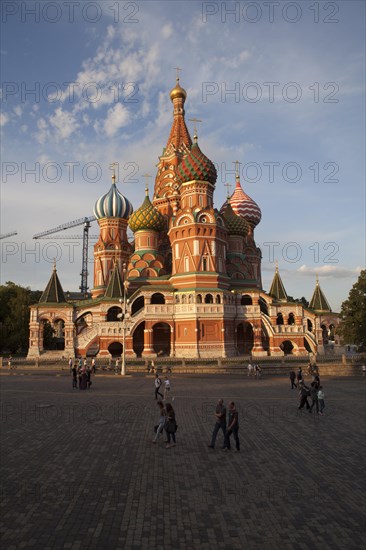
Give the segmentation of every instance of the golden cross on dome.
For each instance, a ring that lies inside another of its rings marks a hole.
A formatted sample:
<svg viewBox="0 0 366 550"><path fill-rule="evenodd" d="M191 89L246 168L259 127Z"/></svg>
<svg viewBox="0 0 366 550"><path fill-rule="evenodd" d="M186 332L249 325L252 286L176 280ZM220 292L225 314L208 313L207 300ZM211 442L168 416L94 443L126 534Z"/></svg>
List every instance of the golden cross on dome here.
<svg viewBox="0 0 366 550"><path fill-rule="evenodd" d="M235 166L236 178L239 178L240 176L240 166L241 162L237 160L235 161L234 162Z"/></svg>
<svg viewBox="0 0 366 550"><path fill-rule="evenodd" d="M195 118L187 119L190 121L194 122L194 135L197 136L197 127L196 123L198 122L202 123L202 120L194 117Z"/></svg>
<svg viewBox="0 0 366 550"><path fill-rule="evenodd" d="M147 196L148 193L148 178L151 178L152 176L150 174L146 173L142 175L145 179L145 190Z"/></svg>
<svg viewBox="0 0 366 550"><path fill-rule="evenodd" d="M110 164L109 168L112 170L113 170L112 178L112 182L115 183L116 183L116 166L118 166L118 163L116 162L114 162Z"/></svg>
<svg viewBox="0 0 366 550"><path fill-rule="evenodd" d="M177 71L176 78L177 81L179 81L179 71L182 71L182 69L178 67L173 68Z"/></svg>
<svg viewBox="0 0 366 550"><path fill-rule="evenodd" d="M229 200L230 195L230 191L231 185L230 183L223 184L225 185L223 186L227 187L227 197Z"/></svg>

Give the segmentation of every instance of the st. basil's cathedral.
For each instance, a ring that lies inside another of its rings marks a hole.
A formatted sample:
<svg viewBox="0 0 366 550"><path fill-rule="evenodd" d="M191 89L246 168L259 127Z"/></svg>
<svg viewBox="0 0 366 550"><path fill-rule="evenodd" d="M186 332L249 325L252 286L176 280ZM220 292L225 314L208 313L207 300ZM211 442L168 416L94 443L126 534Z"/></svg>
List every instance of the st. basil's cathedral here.
<svg viewBox="0 0 366 550"><path fill-rule="evenodd" d="M254 200L244 192L237 169L235 190L219 210L214 207L214 193L217 174L214 164L201 150L196 133L192 140L186 124L184 107L187 95L178 80L170 93L173 109L173 120L170 134L159 160L152 202L147 189L142 205L134 211L132 204L120 193L113 175L111 188L96 201L94 211L100 230L99 238L94 247L94 279L91 294L84 296L64 292L55 267L38 304L31 307L29 358L45 355L45 327L49 323L55 332L57 347L64 356L119 357L125 341L125 357L146 357L169 356L181 358L227 357L243 355L262 356L303 355L321 353L334 346L338 315L333 313L317 279L309 307L288 298L277 266L269 293L263 290L261 276L261 252L255 242L255 229L261 219L261 210ZM127 236L128 227L134 233L134 241L130 242Z"/></svg>

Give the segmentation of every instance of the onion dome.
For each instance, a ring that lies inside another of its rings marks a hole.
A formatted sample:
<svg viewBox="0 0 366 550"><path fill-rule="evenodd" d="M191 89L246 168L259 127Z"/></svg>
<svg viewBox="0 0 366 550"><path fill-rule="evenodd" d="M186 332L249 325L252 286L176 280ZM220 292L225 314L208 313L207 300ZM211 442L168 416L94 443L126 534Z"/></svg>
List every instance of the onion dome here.
<svg viewBox="0 0 366 550"><path fill-rule="evenodd" d="M146 187L146 195L143 204L132 215L129 220L129 226L134 233L140 230L154 230L159 232L163 230L165 226L165 222L164 218L160 212L153 206L150 200L148 193L148 189Z"/></svg>
<svg viewBox="0 0 366 550"><path fill-rule="evenodd" d="M180 86L179 81L179 77L177 77L176 82L176 86L171 90L170 94L170 98L173 103L173 100L177 98L182 98L184 103L187 96L187 92Z"/></svg>
<svg viewBox="0 0 366 550"><path fill-rule="evenodd" d="M230 199L230 203L234 212L238 215L244 218L254 227L260 223L261 217L261 211L259 207L255 201L244 192L241 186L240 181L239 174L236 177L236 186L233 194Z"/></svg>
<svg viewBox="0 0 366 550"><path fill-rule="evenodd" d="M250 228L248 222L244 219L236 214L235 214L229 201L229 199L224 206L222 210L223 210L222 214L224 219L225 225L228 231L229 235L235 235L246 236L248 233Z"/></svg>
<svg viewBox="0 0 366 550"><path fill-rule="evenodd" d="M194 136L194 142L189 153L188 153L179 166L177 172L177 180L181 183L196 180L208 182L214 185L217 178L217 172L213 162L204 155L200 149L197 142L197 136Z"/></svg>
<svg viewBox="0 0 366 550"><path fill-rule="evenodd" d="M128 219L133 211L133 206L118 190L115 183L115 175L112 178L112 185L109 191L101 197L99 198L94 207L94 214L97 219L106 218L121 218Z"/></svg>

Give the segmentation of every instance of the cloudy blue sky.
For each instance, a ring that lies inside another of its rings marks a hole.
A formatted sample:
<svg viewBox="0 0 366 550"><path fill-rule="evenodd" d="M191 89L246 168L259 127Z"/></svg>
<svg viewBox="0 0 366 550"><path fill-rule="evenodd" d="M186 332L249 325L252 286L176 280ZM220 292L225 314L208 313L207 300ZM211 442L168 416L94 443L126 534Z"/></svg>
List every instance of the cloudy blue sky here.
<svg viewBox="0 0 366 550"><path fill-rule="evenodd" d="M365 2L182 2L178 1L94 2L3 2L2 7L1 72L2 94L1 132L2 137L1 234L16 230L19 235L2 240L1 283L10 280L42 290L48 281L54 256L58 256L58 270L64 290L77 290L80 283L81 242L66 238L83 232L80 227L58 235L64 239L33 241L34 234L75 219L92 215L94 203L110 186L110 162L118 162L119 189L137 208L143 200L145 171L155 176L157 160L168 137L173 114L168 92L175 83L175 66L182 67L181 84L187 89L186 118L199 117L199 146L217 165L219 174L214 203L219 208L226 198L225 182L234 185L233 161L240 160L243 189L261 206L262 220L254 234L263 254L262 268L264 289L269 289L277 259L286 290L291 296L311 298L317 273L333 310L338 310L365 263L365 121L364 102ZM99 233L94 222L90 234Z"/></svg>

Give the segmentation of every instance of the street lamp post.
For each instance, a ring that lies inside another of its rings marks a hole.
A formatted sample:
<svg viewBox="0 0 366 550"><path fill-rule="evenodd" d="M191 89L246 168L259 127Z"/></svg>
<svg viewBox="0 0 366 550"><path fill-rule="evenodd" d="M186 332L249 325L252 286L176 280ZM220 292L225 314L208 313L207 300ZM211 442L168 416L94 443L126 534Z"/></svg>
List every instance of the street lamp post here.
<svg viewBox="0 0 366 550"><path fill-rule="evenodd" d="M127 302L126 298L127 290L126 269L126 265L124 262L123 267L123 285L124 289L123 300L121 298L119 301L122 305L122 343L123 347L122 351L122 355L121 376L125 376L126 372L125 357L125 352L126 330Z"/></svg>

